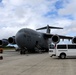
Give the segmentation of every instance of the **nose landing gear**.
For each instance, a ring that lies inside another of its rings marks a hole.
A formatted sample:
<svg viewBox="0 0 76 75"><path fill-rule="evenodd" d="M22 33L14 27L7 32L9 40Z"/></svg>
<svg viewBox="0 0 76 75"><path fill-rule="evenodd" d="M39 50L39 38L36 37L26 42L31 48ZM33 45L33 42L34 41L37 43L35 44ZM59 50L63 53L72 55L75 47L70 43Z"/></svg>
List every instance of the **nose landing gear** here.
<svg viewBox="0 0 76 75"><path fill-rule="evenodd" d="M21 54L26 54L28 52L26 46L25 48L20 50L20 54L23 55Z"/></svg>

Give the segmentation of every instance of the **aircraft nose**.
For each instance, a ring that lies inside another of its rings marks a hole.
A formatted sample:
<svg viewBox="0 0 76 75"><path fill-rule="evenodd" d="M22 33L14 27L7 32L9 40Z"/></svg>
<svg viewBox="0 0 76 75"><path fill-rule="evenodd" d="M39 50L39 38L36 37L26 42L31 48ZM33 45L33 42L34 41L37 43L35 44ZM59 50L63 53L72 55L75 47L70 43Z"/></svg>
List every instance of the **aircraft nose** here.
<svg viewBox="0 0 76 75"><path fill-rule="evenodd" d="M16 42L19 47L25 47L26 45L26 34L24 33L17 33L15 37Z"/></svg>

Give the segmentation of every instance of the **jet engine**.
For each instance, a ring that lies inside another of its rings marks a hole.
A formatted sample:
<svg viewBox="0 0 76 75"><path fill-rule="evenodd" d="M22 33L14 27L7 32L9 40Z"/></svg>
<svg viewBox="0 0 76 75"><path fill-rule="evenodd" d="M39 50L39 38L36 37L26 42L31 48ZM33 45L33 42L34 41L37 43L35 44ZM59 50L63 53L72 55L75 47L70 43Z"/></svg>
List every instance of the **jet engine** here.
<svg viewBox="0 0 76 75"><path fill-rule="evenodd" d="M74 38L73 36L72 43L76 44L76 35Z"/></svg>
<svg viewBox="0 0 76 75"><path fill-rule="evenodd" d="M3 39L1 40L0 41L0 46L4 46L8 45L8 40L7 39Z"/></svg>
<svg viewBox="0 0 76 75"><path fill-rule="evenodd" d="M10 37L8 38L8 42L11 44L16 44L15 41L15 36Z"/></svg>
<svg viewBox="0 0 76 75"><path fill-rule="evenodd" d="M56 44L60 42L60 37L57 35L53 35L51 39L54 44Z"/></svg>

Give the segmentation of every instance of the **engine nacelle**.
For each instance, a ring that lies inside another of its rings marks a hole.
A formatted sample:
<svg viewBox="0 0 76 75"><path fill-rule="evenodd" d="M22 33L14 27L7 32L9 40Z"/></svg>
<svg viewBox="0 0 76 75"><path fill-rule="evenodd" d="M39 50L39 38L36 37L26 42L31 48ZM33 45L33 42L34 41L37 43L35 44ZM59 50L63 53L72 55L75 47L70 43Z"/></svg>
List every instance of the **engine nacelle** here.
<svg viewBox="0 0 76 75"><path fill-rule="evenodd" d="M56 44L60 42L60 37L57 35L53 35L51 39L54 44Z"/></svg>
<svg viewBox="0 0 76 75"><path fill-rule="evenodd" d="M4 46L8 45L8 40L7 39L3 39L1 40L0 41L0 46Z"/></svg>
<svg viewBox="0 0 76 75"><path fill-rule="evenodd" d="M11 37L9 37L8 40L9 43L12 44L16 44L15 41L15 36Z"/></svg>
<svg viewBox="0 0 76 75"><path fill-rule="evenodd" d="M76 44L76 35L74 38L73 36L72 43Z"/></svg>

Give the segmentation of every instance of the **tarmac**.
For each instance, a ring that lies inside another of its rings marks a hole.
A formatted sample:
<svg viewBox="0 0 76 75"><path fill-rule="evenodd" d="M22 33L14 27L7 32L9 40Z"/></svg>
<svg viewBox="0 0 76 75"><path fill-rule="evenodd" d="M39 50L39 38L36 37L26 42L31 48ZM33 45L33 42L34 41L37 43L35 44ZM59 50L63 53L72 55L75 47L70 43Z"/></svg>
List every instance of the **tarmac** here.
<svg viewBox="0 0 76 75"><path fill-rule="evenodd" d="M0 60L0 75L76 75L76 57L73 57L64 59L60 59L56 57L52 57L52 59L49 54L50 53L44 53L40 54L38 53L34 54L30 54L20 55L19 52L15 52L14 50L6 50L8 51L4 51L3 55L2 53L3 59L4 60Z"/></svg>

